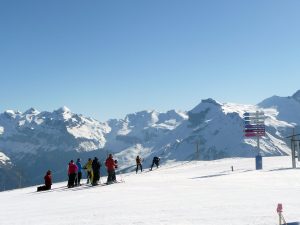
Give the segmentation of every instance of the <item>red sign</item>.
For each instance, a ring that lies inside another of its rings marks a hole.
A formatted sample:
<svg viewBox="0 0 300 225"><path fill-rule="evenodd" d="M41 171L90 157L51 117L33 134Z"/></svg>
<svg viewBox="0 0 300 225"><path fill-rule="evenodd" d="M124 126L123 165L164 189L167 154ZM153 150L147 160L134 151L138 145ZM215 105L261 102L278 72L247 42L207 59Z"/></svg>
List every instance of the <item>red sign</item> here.
<svg viewBox="0 0 300 225"><path fill-rule="evenodd" d="M281 203L278 203L277 209L277 213L282 213L283 211L283 207Z"/></svg>
<svg viewBox="0 0 300 225"><path fill-rule="evenodd" d="M265 136L265 135L264 131L263 133L245 133L245 137L254 137L261 136Z"/></svg>

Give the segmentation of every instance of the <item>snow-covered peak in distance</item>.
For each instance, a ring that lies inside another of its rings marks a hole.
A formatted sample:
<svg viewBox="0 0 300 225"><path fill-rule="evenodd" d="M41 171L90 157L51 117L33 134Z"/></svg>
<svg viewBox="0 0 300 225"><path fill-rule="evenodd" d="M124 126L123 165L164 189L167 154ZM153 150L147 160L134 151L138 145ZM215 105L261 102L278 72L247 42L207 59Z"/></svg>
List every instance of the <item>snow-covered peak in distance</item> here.
<svg viewBox="0 0 300 225"><path fill-rule="evenodd" d="M19 117L22 113L19 111L11 110L7 110L3 113L8 117L11 118L15 118Z"/></svg>
<svg viewBox="0 0 300 225"><path fill-rule="evenodd" d="M61 107L58 109L53 112L55 112L63 114L66 113L70 113L71 111L68 107L64 106L62 107Z"/></svg>
<svg viewBox="0 0 300 225"><path fill-rule="evenodd" d="M292 96L294 97L283 97L277 96L275 95L262 101L262 102L258 104L259 107L264 108L272 108L277 110L278 114L277 119L285 121L289 123L300 124L300 101L298 100L300 93L299 91Z"/></svg>
<svg viewBox="0 0 300 225"><path fill-rule="evenodd" d="M48 111L39 112L32 108L23 113L19 113L10 110L0 115L0 121L1 133L0 146L4 151L4 153L35 153L48 152L57 150L86 152L96 150L104 147L106 141L103 135L111 130L105 123L101 123L96 120L72 113L67 107L62 107L52 112L46 112Z"/></svg>
<svg viewBox="0 0 300 225"><path fill-rule="evenodd" d="M211 98L206 99L202 100L200 104L199 104L194 108L190 111L189 110L189 114L192 113L192 114L196 114L201 112L207 109L208 108L215 107L213 108L221 109L222 104L218 102Z"/></svg>
<svg viewBox="0 0 300 225"><path fill-rule="evenodd" d="M160 124L168 123L169 125L172 120L174 125L184 120L188 119L188 117L186 113L181 111L172 110L165 112L167 113L162 113L154 110L150 111L151 110L144 110L146 111L142 111L127 115L124 120L120 120L124 123L129 127L138 127L142 129L149 127L154 127Z"/></svg>
<svg viewBox="0 0 300 225"><path fill-rule="evenodd" d="M51 114L52 117L60 120L68 120L72 118L73 114L69 108L65 106L61 107L56 110L54 110Z"/></svg>

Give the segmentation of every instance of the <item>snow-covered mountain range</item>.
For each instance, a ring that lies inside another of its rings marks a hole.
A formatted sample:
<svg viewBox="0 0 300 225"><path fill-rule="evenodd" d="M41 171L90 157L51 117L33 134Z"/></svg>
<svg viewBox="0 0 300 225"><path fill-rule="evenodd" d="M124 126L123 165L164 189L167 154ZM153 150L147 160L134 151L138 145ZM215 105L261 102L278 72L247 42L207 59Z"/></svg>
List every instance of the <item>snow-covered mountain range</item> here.
<svg viewBox="0 0 300 225"><path fill-rule="evenodd" d="M8 110L0 115L0 169L13 170L18 181L15 185L29 185L41 182L42 174L48 169L52 169L55 182L66 178L66 167L70 159L82 158L84 162L89 157L97 156L103 161L108 153L112 153L119 160L120 168L127 171L132 169L135 163L134 159L138 153L144 160L144 166L149 166L153 155L161 156L163 162L194 159L207 160L230 157L252 157L257 154L256 139L245 139L243 133L244 127L243 114L246 112L265 111L266 136L260 140L261 153L266 156L288 155L290 150L285 137L292 133L292 128L300 124L300 90L293 95L286 97L273 96L256 105L246 105L230 103L220 103L212 99L202 100L199 105L187 112L172 110L165 113L154 111L143 111L128 115L123 119L113 119L106 122L100 122L95 119L72 113L66 106L52 112L40 112L32 108L23 113L18 111ZM1 178L2 186L7 183L6 178Z"/></svg>

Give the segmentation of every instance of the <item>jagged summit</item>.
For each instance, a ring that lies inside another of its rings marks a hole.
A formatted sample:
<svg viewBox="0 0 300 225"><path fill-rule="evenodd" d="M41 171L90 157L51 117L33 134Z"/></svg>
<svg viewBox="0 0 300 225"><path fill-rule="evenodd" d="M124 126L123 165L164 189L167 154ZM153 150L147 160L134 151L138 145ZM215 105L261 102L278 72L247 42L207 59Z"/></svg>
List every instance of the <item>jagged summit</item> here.
<svg viewBox="0 0 300 225"><path fill-rule="evenodd" d="M298 101L300 102L300 90L299 90L294 94L292 95L292 99L293 98Z"/></svg>
<svg viewBox="0 0 300 225"><path fill-rule="evenodd" d="M213 108L221 109L222 104L211 98L206 99L202 100L200 104L199 104L194 108L190 111L189 110L189 114L194 114L204 111L208 109Z"/></svg>
<svg viewBox="0 0 300 225"><path fill-rule="evenodd" d="M24 115L28 114L32 114L36 115L40 113L39 111L32 107L31 108L27 110L22 114L26 114Z"/></svg>
<svg viewBox="0 0 300 225"><path fill-rule="evenodd" d="M222 104L211 98L207 98L209 99L204 99L200 102L202 103L215 104L213 105L221 106Z"/></svg>
<svg viewBox="0 0 300 225"><path fill-rule="evenodd" d="M62 107L61 107L58 109L54 111L54 112L62 114L69 113L71 113L71 111L68 107L64 106Z"/></svg>

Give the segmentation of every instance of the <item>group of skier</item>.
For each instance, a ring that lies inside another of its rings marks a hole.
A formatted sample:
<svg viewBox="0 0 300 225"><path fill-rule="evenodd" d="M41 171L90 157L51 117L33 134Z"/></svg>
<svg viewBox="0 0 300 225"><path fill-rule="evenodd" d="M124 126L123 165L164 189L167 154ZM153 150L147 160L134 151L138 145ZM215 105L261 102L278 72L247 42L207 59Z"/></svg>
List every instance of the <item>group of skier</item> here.
<svg viewBox="0 0 300 225"><path fill-rule="evenodd" d="M138 173L139 168L142 173L143 169L142 165L143 159L141 159L139 155L136 158L136 173ZM160 158L156 156L154 156L152 161L152 165L151 166L150 171L152 171L154 165L156 165L157 169L159 166Z"/></svg>
<svg viewBox="0 0 300 225"><path fill-rule="evenodd" d="M68 182L67 187L70 188L81 185L82 170L86 170L87 176L87 184L91 183L93 186L98 185L100 178L100 170L101 166L102 166L97 157L94 157L94 159L89 158L85 165L82 168L81 160L82 159L78 158L75 164L73 160L71 160L68 165ZM115 171L118 167L118 161L113 159L112 153L111 155L110 153L105 161L105 165L107 170L108 177L107 175L107 180L106 184L110 184L116 182L117 182L116 177L116 173ZM44 177L45 185L38 187L37 191L51 190L52 180L51 172L49 169ZM143 160L138 155L136 158L136 172L137 174L139 167L141 172L143 171L142 164ZM156 156L152 159L152 164L150 170L150 172L155 164L158 169L160 158Z"/></svg>
<svg viewBox="0 0 300 225"><path fill-rule="evenodd" d="M98 184L100 179L100 170L101 166L102 166L97 157L94 157L94 159L89 158L85 165L82 167L81 161L78 157L76 164L71 160L68 166L68 178L69 176L68 183L68 188L71 188L75 186L79 186L82 184L80 183L82 176L82 169L86 170L87 174L87 184L91 183L93 186Z"/></svg>

